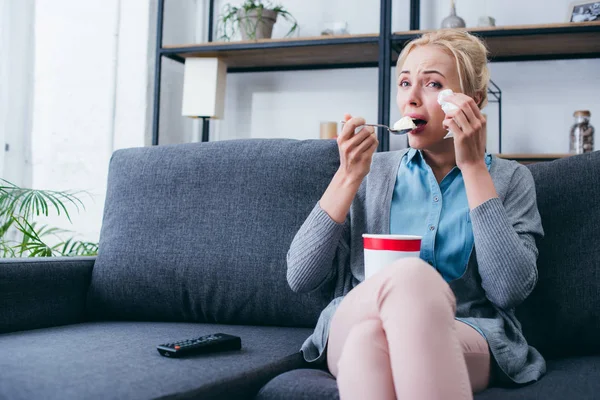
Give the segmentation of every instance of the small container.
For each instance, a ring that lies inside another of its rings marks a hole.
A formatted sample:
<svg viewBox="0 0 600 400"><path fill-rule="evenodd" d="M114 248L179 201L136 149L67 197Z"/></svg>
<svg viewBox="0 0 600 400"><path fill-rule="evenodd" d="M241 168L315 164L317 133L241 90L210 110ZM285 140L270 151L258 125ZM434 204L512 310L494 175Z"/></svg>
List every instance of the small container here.
<svg viewBox="0 0 600 400"><path fill-rule="evenodd" d="M320 125L320 139L333 139L337 138L337 133L338 127L337 122L332 122L326 121L328 122L321 122Z"/></svg>
<svg viewBox="0 0 600 400"><path fill-rule="evenodd" d="M480 16L478 20L478 27L495 27L495 18L494 18L490 16Z"/></svg>
<svg viewBox="0 0 600 400"><path fill-rule="evenodd" d="M569 152L575 154L580 154L594 151L594 141L593 137L594 133L594 127L589 123L591 114L589 110L580 110L574 112L575 123L572 126L570 130L570 143Z"/></svg>

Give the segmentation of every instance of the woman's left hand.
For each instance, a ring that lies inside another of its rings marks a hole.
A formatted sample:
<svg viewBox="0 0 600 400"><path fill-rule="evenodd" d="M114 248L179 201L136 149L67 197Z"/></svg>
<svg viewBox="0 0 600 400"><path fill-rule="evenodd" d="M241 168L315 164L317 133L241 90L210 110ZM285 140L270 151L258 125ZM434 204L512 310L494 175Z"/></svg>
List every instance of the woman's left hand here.
<svg viewBox="0 0 600 400"><path fill-rule="evenodd" d="M486 141L486 120L480 111L478 106L472 98L462 93L456 93L446 98L447 101L457 106L458 110L449 111L443 123L445 127L454 133L454 141L456 161L458 168L462 170L469 167L484 164Z"/></svg>

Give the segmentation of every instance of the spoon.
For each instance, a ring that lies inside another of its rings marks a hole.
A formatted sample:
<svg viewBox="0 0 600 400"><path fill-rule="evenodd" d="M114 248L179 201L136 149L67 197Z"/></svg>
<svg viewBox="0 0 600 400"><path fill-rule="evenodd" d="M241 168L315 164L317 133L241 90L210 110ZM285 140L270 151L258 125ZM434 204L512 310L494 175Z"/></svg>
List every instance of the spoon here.
<svg viewBox="0 0 600 400"><path fill-rule="evenodd" d="M398 135L406 134L413 130L415 128L412 128L397 130L391 128L385 125L379 124L363 124L363 126L366 126L381 127L385 128L391 133ZM448 131L447 135L442 139L447 139L455 137L451 131ZM344 121L340 121L342 125L346 122Z"/></svg>
<svg viewBox="0 0 600 400"><path fill-rule="evenodd" d="M381 127L385 128L391 133L398 135L406 134L413 130L415 128L410 128L406 129L396 130L386 125L380 124L363 124L363 126ZM347 121L340 121L342 125Z"/></svg>

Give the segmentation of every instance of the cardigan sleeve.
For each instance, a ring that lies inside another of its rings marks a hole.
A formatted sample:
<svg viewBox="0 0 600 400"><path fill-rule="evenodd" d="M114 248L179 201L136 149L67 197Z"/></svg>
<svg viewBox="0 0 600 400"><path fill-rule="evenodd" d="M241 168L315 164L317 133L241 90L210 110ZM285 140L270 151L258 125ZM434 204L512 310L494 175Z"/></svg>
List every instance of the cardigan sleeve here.
<svg viewBox="0 0 600 400"><path fill-rule="evenodd" d="M287 254L287 283L294 292L309 292L319 287L332 279L336 272L334 265L334 260L337 251L348 251L347 236L349 232L350 216L347 217L345 223L336 223L317 203L293 239Z"/></svg>
<svg viewBox="0 0 600 400"><path fill-rule="evenodd" d="M538 278L537 265L538 252L535 239L544 236L541 220L537 206L535 186L531 173L524 165L518 165L511 178L507 193L503 201L498 198L492 198L471 211L477 261L483 287L489 300L497 306L504 309L513 309L526 299L535 287Z"/></svg>

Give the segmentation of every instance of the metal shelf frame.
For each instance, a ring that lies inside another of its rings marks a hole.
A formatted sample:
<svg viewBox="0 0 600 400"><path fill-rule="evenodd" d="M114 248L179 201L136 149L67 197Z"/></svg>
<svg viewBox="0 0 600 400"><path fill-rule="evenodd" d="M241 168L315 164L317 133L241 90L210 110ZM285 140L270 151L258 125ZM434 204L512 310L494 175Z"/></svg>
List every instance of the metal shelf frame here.
<svg viewBox="0 0 600 400"><path fill-rule="evenodd" d="M351 68L370 68L377 67L379 76L378 83L378 124L389 124L391 88L391 73L390 62L392 51L392 39L391 20L392 0L380 0L380 30L379 37L371 38L360 37L343 39L337 38L297 42L292 41L288 42L226 44L222 47L231 50L241 50L306 46L312 46L345 43L370 42L377 41L379 46L378 63L368 62L331 65L325 64L263 68L258 71L309 70ZM156 54L154 80L154 94L152 136L152 145L158 145L159 141L160 111L160 99L162 64L163 57L183 64L186 60L178 54L185 53L201 52L205 50L200 46L196 47L168 48L163 48L164 10L165 0L158 0L156 43ZM410 30L419 30L420 12L420 0L410 0ZM389 151L389 132L380 127L377 132L379 143L378 151ZM214 0L209 0L208 27L208 41L213 42L214 20ZM209 118L203 118L202 141L209 141ZM247 68L228 69L228 73L255 72L259 69ZM210 50L215 51L221 50L217 45Z"/></svg>
<svg viewBox="0 0 600 400"><path fill-rule="evenodd" d="M392 0L380 0L380 30L378 35L341 38L337 37L314 39L250 43L249 42L213 44L208 49L205 45L163 48L164 10L165 0L158 0L156 43L155 49L153 121L152 126L152 145L159 145L159 136L162 60L167 58L182 64L186 62L182 54L198 54L222 51L274 49L357 44L377 44L378 60L328 64L324 63L228 68L228 73L335 69L346 68L378 68L378 124L389 125L391 98L391 73L394 61L407 42L419 36L420 22L420 0L410 0L410 31L396 34L392 32L391 20ZM483 38L524 37L547 34L567 35L572 34L596 34L600 32L600 26L576 26L528 28L487 29L473 30L477 35ZM592 51L567 54L558 53L546 54L502 55L490 58L492 62L511 61L534 61L564 59L600 58L600 52ZM498 103L498 153L502 153L502 91L495 82L490 81L488 92L489 103ZM215 19L214 0L209 0L208 25L208 42L213 42L214 24ZM389 151L389 131L379 127L377 134L380 142L378 151ZM209 119L204 116L202 126L202 142L209 141Z"/></svg>

